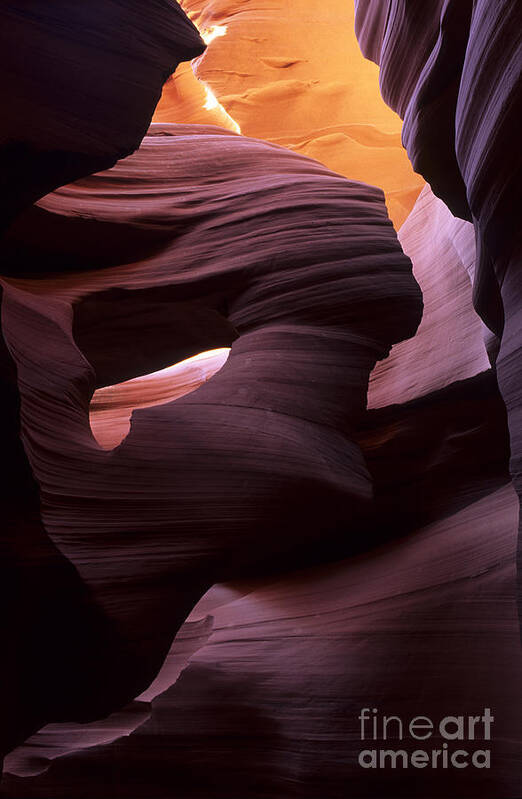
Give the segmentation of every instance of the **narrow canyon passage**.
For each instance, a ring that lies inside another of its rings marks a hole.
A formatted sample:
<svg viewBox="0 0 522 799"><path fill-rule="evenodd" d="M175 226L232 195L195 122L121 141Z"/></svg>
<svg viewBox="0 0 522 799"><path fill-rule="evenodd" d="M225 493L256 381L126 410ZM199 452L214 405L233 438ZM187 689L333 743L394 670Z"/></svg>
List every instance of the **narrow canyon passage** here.
<svg viewBox="0 0 522 799"><path fill-rule="evenodd" d="M9 615L1 673L5 705L0 739L5 757L0 796L28 799L173 799L308 799L458 797L509 799L521 793L521 655L516 597L520 422L519 166L515 134L520 116L520 10L510 3L385 0L181 0L152 0L146 10L133 0L97 0L81 7L60 0L50 8L28 10L23 0L9 0L1 11L6 121L0 125L0 154L6 188L2 198L1 281L3 443L11 469L3 486L2 581ZM492 740L390 739L391 750L470 750L467 768L362 768L359 715L364 707L402 719L494 715ZM488 745L488 768L471 766L471 751ZM29 71L20 44L34 54Z"/></svg>

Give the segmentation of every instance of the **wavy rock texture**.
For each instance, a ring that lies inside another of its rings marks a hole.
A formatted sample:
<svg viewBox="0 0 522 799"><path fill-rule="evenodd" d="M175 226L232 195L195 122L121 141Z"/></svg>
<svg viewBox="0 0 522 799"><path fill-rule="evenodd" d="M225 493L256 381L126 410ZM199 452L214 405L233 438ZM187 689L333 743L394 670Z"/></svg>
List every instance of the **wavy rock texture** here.
<svg viewBox="0 0 522 799"><path fill-rule="evenodd" d="M234 130L230 117L246 135L274 142L316 159L349 178L381 186L385 192L390 215L396 227L400 226L411 209L422 185L421 178L413 173L400 142L400 120L383 104L379 94L375 67L362 57L354 33L354 11L351 3L341 0L325 3L297 0L290 4L284 0L183 0L182 7L211 42L205 54L194 62L194 72L200 83L183 67L166 85L154 118L158 122L195 122L219 124ZM220 107L204 101L203 85L211 89Z"/></svg>
<svg viewBox="0 0 522 799"><path fill-rule="evenodd" d="M2 231L27 207L54 187L109 166L138 147L146 131L163 84L178 63L202 53L205 47L198 33L178 5L170 0L152 0L145 14L142 4L128 0L97 0L87 3L57 1L46 4L9 0L0 8L0 86L4 108L0 125L0 227ZM0 418L3 456L8 467L0 491L2 518L0 579L7 616L4 631L7 651L0 664L1 685L10 687L4 698L0 736L0 753L27 736L47 718L47 704L63 694L80 690L74 682L82 672L102 673L103 667L92 654L115 639L88 597L88 592L69 561L53 545L41 523L38 490L19 439L19 398L13 364L2 339L0 346L1 378ZM10 270L11 256L6 237L0 243L2 273ZM32 271L39 262L37 257L28 267Z"/></svg>
<svg viewBox="0 0 522 799"><path fill-rule="evenodd" d="M364 410L369 374L376 360L386 355L392 343L413 333L420 319L421 295L386 213L381 190L348 181L315 162L275 146L229 134L220 129L156 125L138 152L112 169L55 192L40 203L37 213L51 216L49 231L60 229L61 258L71 259L83 237L105 254L104 233L145 237L150 257L96 271L4 284L3 331L16 365L22 401L22 439L41 491L43 520L51 540L72 564L114 633L116 651L101 648L107 680L82 668L59 696L48 720L89 719L115 708L147 686L161 665L176 631L196 600L215 581L242 574L246 566L281 558L297 546L303 551L339 536L355 548L371 497L371 480L352 431ZM233 344L224 368L200 388L175 402L135 412L129 434L120 447L106 452L95 440L89 424L89 401L96 385L118 381L131 338L111 339L111 304L123 317L132 315L135 337L148 336L150 346L176 362L189 346L178 328L191 316L195 331L194 348ZM34 248L46 245L36 233L36 242L25 236L13 253L13 268L32 262ZM89 302L99 293L106 312L95 325ZM126 658L125 679L118 673Z"/></svg>
<svg viewBox="0 0 522 799"><path fill-rule="evenodd" d="M8 352L1 350L7 413L6 453L17 477L16 493L2 487L8 521L6 587L21 598L5 638L12 643L2 664L10 690L5 715L12 747L53 718L67 723L47 725L6 758L5 792L12 797L202 797L418 797L420 773L360 770L357 713L374 701L381 711L409 716L480 712L488 704L494 712L491 770L432 771L422 784L422 796L511 797L520 795L520 662L513 587L517 507L507 471L509 446L504 408L471 304L476 262L473 225L456 218L425 186L399 236L424 294L425 315L415 337L398 345L371 373L368 412L364 413L368 371L394 340L414 332L420 300L376 190L351 184L320 166L274 147L208 128L158 126L139 152L110 171L57 191L20 216L2 247L5 270L3 321L23 394L24 441L41 488L46 529L41 525L36 484L19 447L16 429L16 379ZM168 79L155 119L215 124L313 155L336 172L384 186L390 216L398 228L413 205L421 185L399 145L399 120L379 99L376 67L361 57L352 29L353 13L346 3L189 0L181 4L210 43L205 55ZM435 2L396 17L416 22L402 58L414 83L431 37L439 35ZM387 4L358 5L368 43L382 40ZM447 10L441 63L461 44L452 20L466 17L462 4ZM242 580L213 586L190 614L163 661L174 632L212 581L239 574ZM95 718L133 698L158 674L148 688L102 723L74 724L71 719ZM301 481L281 496L281 475ZM436 106L443 120L448 96L440 91ZM439 167L432 188L452 182ZM246 516L246 504L256 491L265 493ZM234 528L223 505L243 515ZM189 523L197 507L199 538ZM253 562L265 577L249 576ZM442 127L433 126L443 151Z"/></svg>
<svg viewBox="0 0 522 799"><path fill-rule="evenodd" d="M522 6L506 0L497 3L443 0L420 4L408 3L403 0L356 0L356 30L363 53L381 66L380 82L384 100L404 118L403 139L414 168L426 177L433 189L457 216L474 221L479 248L474 280L475 306L491 330L502 339L497 362L498 381L509 413L512 452L511 469L517 492L522 496L522 412L520 312L522 296L519 270L522 251L520 223L521 191L521 160L518 134L522 108L521 80L522 76Z"/></svg>
<svg viewBox="0 0 522 799"><path fill-rule="evenodd" d="M476 285L476 300L480 313L497 334L502 328L501 285L513 255L519 255L520 231L518 212L520 205L520 156L517 140L522 103L520 88L522 65L520 34L522 12L521 5L504 0L496 4L433 0L427 5L409 5L401 0L382 3L371 0L356 0L356 29L363 53L381 66L380 81L383 97L404 119L403 140L414 167L427 178L434 190L458 216L475 221L481 248Z"/></svg>
<svg viewBox="0 0 522 799"><path fill-rule="evenodd" d="M117 713L102 725L50 725L6 759L5 787L11 796L86 796L111 788L111 797L172 796L172 786L184 797L346 796L346 785L357 795L417 796L418 785L402 774L362 776L355 762L360 747L355 718L372 693L384 713L478 712L477 697L487 696L499 718L493 769L461 780L461 796L509 796L519 788L517 712L519 656L512 580L516 506L506 482L507 443L503 410L492 376L480 372L484 356L479 327L464 313L454 333L474 343L476 356L456 366L469 380L450 384L439 366L439 381L432 379L436 361L421 357L428 337L420 329L409 358L417 364L414 398L398 407L380 408L361 418L355 435L374 481L376 502L370 515L344 527L342 541L314 541L311 556L314 561L344 551L372 550L339 563L271 579L214 587L196 608L178 636L157 681L123 713ZM266 199L291 167L294 192L304 169L306 189L329 181L343 192L342 219L354 185L330 174L323 167L258 142L204 129L197 138L159 126L140 152L114 170L67 188L41 202L39 211L54 216L65 248L75 246L77 224L69 209L83 209L84 224L98 233L88 237L99 246L106 225L119 218L120 198L109 191L111 180L127 186L128 227L136 197L148 196L156 218L139 211L143 229L158 220L163 247L147 261L55 277L52 280L9 280L5 289L4 326L20 368L23 389L25 440L32 442L35 471L48 482L56 463L56 435L33 427L31 405L43 403L49 432L60 426L65 468L55 478L74 490L65 505L57 503L52 491L45 490L47 529L67 552L91 590L120 624L127 612L134 632L152 614L157 639L164 629L164 646L188 607L173 615L177 597L158 571L169 572L174 540L161 537L161 519L150 551L151 522L163 482L161 474L180 446L180 429L173 449L168 443L177 414L198 409L199 390L185 398L137 413L127 442L145 428L150 478L130 488L124 463L130 451L103 452L88 432L88 401L96 383L128 378L129 314L135 325L140 318L149 338L167 340L166 303L175 333L180 276L191 274L186 258L180 271L175 245L192 241L196 268L206 270L197 254L210 249L215 263L216 253L206 235L199 235L209 218L189 210L195 226L182 235L170 224L174 196L178 212L197 162L209 183L198 193L217 192L211 169L227 171L227 157L241 170L242 159L264 154L257 187L251 183L250 206L241 202L242 192L230 191L222 223L214 231L234 247L243 240L233 228L256 212L256 200ZM423 252L419 241L418 278L428 272L428 253L441 265L442 288L427 291L430 315L454 285L463 290L470 250L447 242L466 241L467 225L452 224L437 201L425 190L412 220L412 251L416 231L425 214L445 220L446 230ZM97 391L91 403L91 419L105 409L95 404L112 395L111 420L126 423L130 399L135 406L175 399L181 380L172 380L172 368ZM101 490L112 498L98 518L103 551L86 525L85 497L78 497L78 467L89 496ZM135 531L114 560L106 560L109 535L117 546L112 525L106 525L124 510ZM154 161L160 147L169 153L173 175L162 175L160 195L151 190L157 180L146 161ZM242 264L246 252L260 282L267 269L263 248L252 249L245 225ZM440 796L454 788L454 774L434 773L425 795ZM146 507L146 547L136 534L137 509L152 488L153 508ZM150 586L128 578L134 549L140 576L146 567L154 571L155 601ZM208 375L205 357L184 366L184 385ZM154 363L188 354L176 334ZM306 503L306 525L301 518L299 535L324 529ZM116 695L108 668L96 696L104 685L106 709L122 695ZM89 367L71 340L71 331L102 379L88 382ZM293 550L285 560L281 541L275 563L280 569L304 555ZM348 275L347 242L355 234L351 223L344 239L341 275ZM258 241L263 229L265 246L273 205L269 202L262 228L251 233ZM238 318L245 314L239 296L227 308L239 329ZM387 241L395 241L382 209L378 217ZM206 495L223 469L221 460L203 489ZM206 458L215 433L223 428L205 428ZM20 263L30 260L34 244L26 239ZM372 189L364 201L376 212L379 196ZM305 240L292 240L291 267ZM227 366L203 387L208 392L223 378ZM144 663L126 661L146 682ZM268 180L266 163L278 164L278 177ZM125 502L116 507L115 484L124 489ZM322 242L326 230L310 227L305 236L319 236ZM280 211L273 217L275 237L284 218ZM259 450L254 425L249 425L249 441ZM418 294L410 281L414 311L418 314ZM125 594L115 579L126 569ZM323 294L330 312L337 293ZM189 436L202 430L193 415ZM149 441L162 441L160 460ZM308 361L305 378L308 383L316 358ZM112 477L107 478L110 459L118 460ZM99 316L93 299L99 295L104 311ZM208 141L221 143L219 160ZM146 604L137 620L136 597ZM191 163L186 154L192 147L199 157ZM168 294L178 275L178 296ZM314 437L313 476L319 439ZM279 245L278 275L285 260ZM146 640L147 653L161 642ZM193 348L205 344L200 330ZM353 351L343 346L343 364ZM235 424L241 411L225 404L232 411ZM232 213L236 201L240 203L239 219ZM84 517L83 531L78 537L78 520ZM366 295L363 307L378 299ZM291 442L286 438L283 464Z"/></svg>
<svg viewBox="0 0 522 799"><path fill-rule="evenodd" d="M144 11L143 4L134 0L91 0L87 4L58 0L42 4L20 0L5 0L0 10L0 49L1 53L0 90L4 109L0 126L0 157L2 184L0 213L2 226L21 209L58 186L111 165L137 148L146 132L165 81L179 63L203 53L204 45L197 32L177 3L170 0L152 0Z"/></svg>
<svg viewBox="0 0 522 799"><path fill-rule="evenodd" d="M174 365L150 374L134 378L113 386L102 387L95 392L90 403L90 424L94 435L100 445L107 449L113 449L126 437L130 429L130 422L132 411L139 408L150 407L170 402L193 391L213 376L226 362L229 352L228 347L202 353Z"/></svg>
<svg viewBox="0 0 522 799"><path fill-rule="evenodd" d="M479 697L487 696L495 712L492 769L456 773L434 769L422 794L434 798L450 792L467 797L513 796L520 790L518 752L521 654L517 639L512 556L517 508L515 493L508 486L443 521L432 524L400 542L340 564L250 586L247 595L213 610L210 639L195 653L177 683L152 702L152 718L126 739L59 761L37 780L6 778L6 789L25 797L91 797L105 785L114 797L171 797L174 784L179 795L194 797L346 796L347 786L354 796L418 796L419 778L399 769L384 773L359 770L354 762L361 745L356 719L360 709L373 700L382 711L410 717L424 712L435 720L456 710L473 715L481 710Z"/></svg>
<svg viewBox="0 0 522 799"><path fill-rule="evenodd" d="M434 196L429 186L425 186L408 218L399 232L399 239L404 250L413 261L415 275L423 292L424 310L423 319L415 337L394 347L390 357L378 364L372 375L368 400L370 407L381 407L395 403L402 403L448 386L457 378L463 380L488 369L490 365L485 346L486 330L472 307L472 281L475 264L475 233L472 224L454 217L442 201Z"/></svg>

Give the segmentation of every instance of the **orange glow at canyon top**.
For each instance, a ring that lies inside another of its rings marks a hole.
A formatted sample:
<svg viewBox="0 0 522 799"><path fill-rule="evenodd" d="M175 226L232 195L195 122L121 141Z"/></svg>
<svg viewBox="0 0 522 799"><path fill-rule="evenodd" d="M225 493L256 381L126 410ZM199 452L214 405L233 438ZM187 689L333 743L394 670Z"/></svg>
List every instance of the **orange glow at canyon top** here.
<svg viewBox="0 0 522 799"><path fill-rule="evenodd" d="M389 214L397 230L407 218L424 183L421 177L414 173L401 143L401 120L386 106L380 94L377 67L362 56L354 32L354 5L343 0L292 0L241 0L181 0L181 6L201 32L208 49L191 64L183 63L166 83L153 122L215 124L233 132L275 143L315 159L344 176L384 188ZM95 392L91 406L91 424L98 442L109 448L117 445L128 432L131 409L169 402L195 389L221 367L226 359L226 349L201 354L201 360L190 359L165 370Z"/></svg>
<svg viewBox="0 0 522 799"><path fill-rule="evenodd" d="M208 46L204 54L191 64L183 64L167 83L153 121L213 124L253 137L276 143L313 158L346 177L382 187L385 191L388 209L396 228L400 227L411 210L423 184L422 178L414 173L401 143L401 120L384 103L379 90L378 67L362 57L355 35L353 4L340 0L326 3L318 0L258 0L182 0L181 6L201 32Z"/></svg>

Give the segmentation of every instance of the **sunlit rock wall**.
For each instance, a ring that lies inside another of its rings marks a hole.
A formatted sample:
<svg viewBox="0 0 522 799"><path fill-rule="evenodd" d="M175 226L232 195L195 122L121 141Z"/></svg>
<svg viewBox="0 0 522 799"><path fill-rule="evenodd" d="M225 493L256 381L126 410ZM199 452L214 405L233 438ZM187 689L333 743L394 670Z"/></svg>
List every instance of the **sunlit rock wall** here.
<svg viewBox="0 0 522 799"><path fill-rule="evenodd" d="M382 103L377 82L377 68L362 57L354 32L353 6L345 0L323 3L300 0L293 2L261 0L206 2L202 0L186 0L181 5L210 42L205 54L193 63L194 73L246 135L278 143L316 159L352 180L361 180L384 188L392 221L399 227L411 209L422 184L420 177L413 172L400 142L401 120ZM186 66L167 83L155 116L158 121L207 121L228 126L231 122L219 119L220 109L204 109L205 118L201 114L202 86L195 80L188 81Z"/></svg>

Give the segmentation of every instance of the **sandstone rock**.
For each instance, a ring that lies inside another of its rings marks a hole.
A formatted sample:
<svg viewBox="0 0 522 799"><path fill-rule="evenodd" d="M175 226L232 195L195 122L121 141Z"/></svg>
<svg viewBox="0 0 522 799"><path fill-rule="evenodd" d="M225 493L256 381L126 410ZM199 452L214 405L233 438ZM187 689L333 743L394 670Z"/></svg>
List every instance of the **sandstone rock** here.
<svg viewBox="0 0 522 799"><path fill-rule="evenodd" d="M517 492L522 496L522 435L521 336L520 311L522 296L520 273L522 242L520 223L522 164L518 139L522 105L522 46L520 37L522 6L506 0L497 3L443 0L431 0L427 3L408 3L403 0L356 0L356 29L363 52L381 66L380 82L384 100L404 118L403 140L415 169L421 172L434 190L455 214L474 223L478 248L473 281L474 304L484 321L501 342L496 365L500 387L507 407L511 437L511 471Z"/></svg>
<svg viewBox="0 0 522 799"><path fill-rule="evenodd" d="M0 214L2 227L23 208L56 187L98 170L107 168L137 148L147 129L165 81L178 64L203 52L204 45L197 32L177 3L170 0L152 0L145 9L137 0L91 0L87 3L58 0L42 4L20 0L5 0L0 10L0 43L1 59L0 82L3 110L0 132L0 159L2 178Z"/></svg>
<svg viewBox="0 0 522 799"><path fill-rule="evenodd" d="M284 0L183 0L182 7L210 42L203 56L193 61L193 70L200 83L183 68L166 85L154 119L160 122L191 122L220 124L230 128L232 119L245 135L274 142L316 159L352 180L360 180L383 188L391 219L398 230L412 208L423 182L412 170L400 141L400 119L383 104L379 94L376 68L361 55L354 32L353 4L344 0L331 0L328 4L299 0L289 3ZM221 108L205 109L201 83L211 89Z"/></svg>
<svg viewBox="0 0 522 799"><path fill-rule="evenodd" d="M54 192L39 203L39 212L51 216L50 229L60 231L61 257L72 265L79 239L92 242L86 259L105 252L104 236L143 235L151 254L109 267L42 278L4 280L3 332L17 369L24 445L40 489L44 524L52 542L72 564L114 633L115 649L128 659L125 680L118 676L118 654L106 648L98 656L108 662L105 688L98 673L83 672L57 701L58 712L48 721L86 720L119 707L125 692L129 701L152 680L163 661L175 633L196 600L213 582L245 574L244 570L339 537L359 547L360 523L368 514L372 492L370 476L352 433L365 409L369 374L377 359L385 357L392 343L414 333L421 314L420 292L388 218L380 190L336 176L320 164L279 147L227 133L223 129L155 125L139 151L111 169ZM177 314L185 324L192 307L197 347L231 344L230 356L221 370L197 390L173 402L135 411L128 436L118 448L107 452L95 440L89 422L89 403L96 386L120 379L122 357L131 363L130 336L109 336L131 314L135 340L147 336L160 342L170 333L164 303L169 302L172 362L188 347ZM104 331L104 315L98 318L95 337L86 335L94 323L84 303L118 289L117 314ZM35 229L29 227L12 254L14 272L23 273L33 254ZM89 361L77 344L86 341Z"/></svg>

